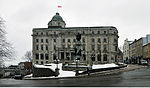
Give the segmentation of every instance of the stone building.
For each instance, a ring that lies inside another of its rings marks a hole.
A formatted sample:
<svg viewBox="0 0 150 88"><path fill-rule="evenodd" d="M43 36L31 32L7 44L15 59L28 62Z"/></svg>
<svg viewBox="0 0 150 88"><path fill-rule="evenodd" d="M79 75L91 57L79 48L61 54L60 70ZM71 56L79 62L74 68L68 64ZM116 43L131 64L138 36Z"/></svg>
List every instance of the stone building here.
<svg viewBox="0 0 150 88"><path fill-rule="evenodd" d="M129 57L129 44L133 43L131 42L133 41L129 41L127 38L125 41L124 39L123 50L123 62L126 63L130 63L131 61L131 59Z"/></svg>
<svg viewBox="0 0 150 88"><path fill-rule="evenodd" d="M141 37L141 38L137 40L135 38L135 42L134 40L129 46L130 50L129 52L130 54L130 58L132 63L139 64L141 59L143 58L143 45L147 44L146 43L146 38L145 37Z"/></svg>
<svg viewBox="0 0 150 88"><path fill-rule="evenodd" d="M61 61L73 61L75 60L74 49L76 41L76 37L77 33L80 33L82 38L81 37L82 51L82 59L80 60L89 64L92 63L96 64L103 63L111 63L117 61L116 58L117 58L118 40L119 36L118 35L118 31L115 27L111 26L107 26L89 27L65 27L66 25L65 21L62 18L59 14L60 13L56 13L56 15L52 17L51 21L48 24L48 28L33 28L33 35L32 33L33 41L33 63L36 64L45 64L49 63L54 62L54 60L58 59Z"/></svg>
<svg viewBox="0 0 150 88"><path fill-rule="evenodd" d="M143 59L147 60L150 65L150 43L149 43L143 46Z"/></svg>
<svg viewBox="0 0 150 88"><path fill-rule="evenodd" d="M141 59L143 59L143 46L149 43L150 43L150 35L147 34L146 37L142 37L137 40L135 38L135 42L134 40L130 45L129 43L129 50L130 48L129 53L131 55L129 55L132 62L132 63L139 64Z"/></svg>

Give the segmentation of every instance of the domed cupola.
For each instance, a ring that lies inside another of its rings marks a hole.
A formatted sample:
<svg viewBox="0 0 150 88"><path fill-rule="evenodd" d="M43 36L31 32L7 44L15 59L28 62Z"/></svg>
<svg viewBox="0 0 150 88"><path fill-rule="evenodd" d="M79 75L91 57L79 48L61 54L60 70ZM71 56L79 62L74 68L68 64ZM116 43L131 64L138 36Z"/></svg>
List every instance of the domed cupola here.
<svg viewBox="0 0 150 88"><path fill-rule="evenodd" d="M63 21L62 17L58 14L60 13L56 13L56 15L52 17L52 19L48 24L48 28L52 28L57 27L55 28L60 27L64 28L66 24L65 21Z"/></svg>

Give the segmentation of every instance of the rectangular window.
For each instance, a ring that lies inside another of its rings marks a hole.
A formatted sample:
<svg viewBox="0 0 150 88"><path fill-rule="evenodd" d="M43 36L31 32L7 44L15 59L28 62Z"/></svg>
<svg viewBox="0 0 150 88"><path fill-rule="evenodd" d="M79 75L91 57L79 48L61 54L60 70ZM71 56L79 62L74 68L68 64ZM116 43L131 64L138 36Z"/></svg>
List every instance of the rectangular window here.
<svg viewBox="0 0 150 88"><path fill-rule="evenodd" d="M43 45L41 45L41 50L43 50Z"/></svg>
<svg viewBox="0 0 150 88"><path fill-rule="evenodd" d="M54 50L56 50L56 45L54 45Z"/></svg>
<svg viewBox="0 0 150 88"><path fill-rule="evenodd" d="M41 39L41 43L43 43L43 39Z"/></svg>
<svg viewBox="0 0 150 88"><path fill-rule="evenodd" d="M45 54L46 61L47 60L49 59L49 55L47 54Z"/></svg>
<svg viewBox="0 0 150 88"><path fill-rule="evenodd" d="M39 58L39 54L36 54L35 58L38 60Z"/></svg>
<svg viewBox="0 0 150 88"><path fill-rule="evenodd" d="M97 50L101 50L101 45L99 43L97 46Z"/></svg>
<svg viewBox="0 0 150 88"><path fill-rule="evenodd" d="M38 41L40 40L36 39L36 43L40 42Z"/></svg>
<svg viewBox="0 0 150 88"><path fill-rule="evenodd" d="M48 39L46 39L46 43L48 43Z"/></svg>
<svg viewBox="0 0 150 88"><path fill-rule="evenodd" d="M40 58L43 59L44 59L44 54L40 54Z"/></svg>
<svg viewBox="0 0 150 88"><path fill-rule="evenodd" d="M46 45L46 50L48 50L48 45Z"/></svg>
<svg viewBox="0 0 150 88"><path fill-rule="evenodd" d="M69 38L68 40L69 44L71 41Z"/></svg>
<svg viewBox="0 0 150 88"><path fill-rule="evenodd" d="M39 50L39 45L36 45L36 50Z"/></svg>
<svg viewBox="0 0 150 88"><path fill-rule="evenodd" d="M56 39L53 39L53 42L56 42Z"/></svg>

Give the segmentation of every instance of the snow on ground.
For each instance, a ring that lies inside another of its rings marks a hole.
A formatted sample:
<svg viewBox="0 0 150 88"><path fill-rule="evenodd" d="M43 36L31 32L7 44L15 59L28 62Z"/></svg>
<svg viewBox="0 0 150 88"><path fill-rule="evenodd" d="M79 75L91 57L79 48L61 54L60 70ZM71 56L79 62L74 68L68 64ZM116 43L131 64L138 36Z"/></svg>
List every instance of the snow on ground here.
<svg viewBox="0 0 150 88"><path fill-rule="evenodd" d="M68 77L75 76L75 72L71 71L63 71L62 68L62 63L59 63L58 66L60 75L59 73L58 77ZM53 70L54 72L57 66L57 64L52 64L54 63L51 64L47 64L46 66L44 65L35 65L35 67L40 68L49 68Z"/></svg>
<svg viewBox="0 0 150 88"><path fill-rule="evenodd" d="M75 72L73 71L63 71L62 68L62 63L59 63L58 66L60 75L59 73L58 77L71 77L75 76ZM93 69L106 68L113 67L117 67L119 66L113 63L110 64L105 64L93 65L92 68ZM57 64L51 63L53 64L41 65L34 65L35 67L40 68L49 68L53 70L54 72L57 66ZM38 77L41 78L57 78L53 76L54 77ZM33 75L30 75L26 77L32 76Z"/></svg>
<svg viewBox="0 0 150 88"><path fill-rule="evenodd" d="M118 67L119 66L113 63L110 64L105 64L93 65L92 68L93 69L106 68L114 67Z"/></svg>

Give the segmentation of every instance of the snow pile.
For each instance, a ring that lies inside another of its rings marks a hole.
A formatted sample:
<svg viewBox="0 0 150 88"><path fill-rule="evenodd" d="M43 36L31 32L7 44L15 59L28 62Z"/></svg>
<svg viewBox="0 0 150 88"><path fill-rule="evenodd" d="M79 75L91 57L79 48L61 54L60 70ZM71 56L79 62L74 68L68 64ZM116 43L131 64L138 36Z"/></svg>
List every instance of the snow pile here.
<svg viewBox="0 0 150 88"><path fill-rule="evenodd" d="M62 63L59 63L58 66L60 75L59 73L58 77L70 77L75 76L75 72L71 71L63 71L62 68ZM54 71L55 71L55 70L57 66L57 64L51 63L52 64L40 65L33 65L37 68L48 68Z"/></svg>
<svg viewBox="0 0 150 88"><path fill-rule="evenodd" d="M60 75L59 73L58 77L74 77L75 76L75 72L73 71L63 71L62 68L62 63L57 64L59 65L52 63L51 64L43 65L34 65L35 67L40 68L48 68L54 71L55 71L55 70L58 65L59 71ZM110 64L103 64L93 65L92 68L93 69L108 68L113 67L117 67L119 66L113 63ZM54 75L53 77L49 77L51 78L55 78ZM30 75L28 76L26 77L28 77L32 76ZM81 70L81 72L82 72L82 71Z"/></svg>
<svg viewBox="0 0 150 88"><path fill-rule="evenodd" d="M94 69L107 68L113 67L117 67L119 66L113 63L110 64L102 64L94 65L93 64L92 69Z"/></svg>

